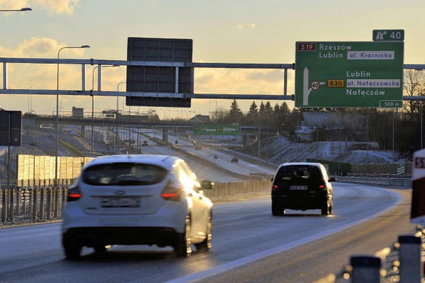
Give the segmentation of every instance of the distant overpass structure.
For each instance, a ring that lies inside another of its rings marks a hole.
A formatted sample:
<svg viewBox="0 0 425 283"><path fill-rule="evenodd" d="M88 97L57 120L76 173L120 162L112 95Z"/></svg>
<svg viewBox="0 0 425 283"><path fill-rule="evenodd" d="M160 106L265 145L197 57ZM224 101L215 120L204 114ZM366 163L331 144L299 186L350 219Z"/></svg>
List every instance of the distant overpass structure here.
<svg viewBox="0 0 425 283"><path fill-rule="evenodd" d="M90 117L59 116L60 124L63 125L78 125L84 127L91 127L92 125L95 127L125 127L132 128L173 129L180 132L185 131L193 131L197 124L188 122L148 121L143 116L131 115L118 115L117 118L112 118L96 117L93 119ZM55 128L56 116L52 115L36 115L32 114L28 116L24 116L24 120L31 121L34 125L46 127L50 125L53 130ZM261 135L276 135L276 128L261 127L253 126L246 126L240 125L241 135L258 136L261 130Z"/></svg>

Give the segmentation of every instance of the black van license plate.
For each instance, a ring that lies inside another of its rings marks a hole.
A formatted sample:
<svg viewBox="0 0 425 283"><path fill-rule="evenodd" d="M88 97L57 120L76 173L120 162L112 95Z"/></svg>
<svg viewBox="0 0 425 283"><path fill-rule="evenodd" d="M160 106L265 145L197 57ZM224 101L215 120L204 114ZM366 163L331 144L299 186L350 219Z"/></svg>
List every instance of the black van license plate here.
<svg viewBox="0 0 425 283"><path fill-rule="evenodd" d="M302 190L306 190L309 188L306 186L290 186L290 190L295 190L299 191Z"/></svg>

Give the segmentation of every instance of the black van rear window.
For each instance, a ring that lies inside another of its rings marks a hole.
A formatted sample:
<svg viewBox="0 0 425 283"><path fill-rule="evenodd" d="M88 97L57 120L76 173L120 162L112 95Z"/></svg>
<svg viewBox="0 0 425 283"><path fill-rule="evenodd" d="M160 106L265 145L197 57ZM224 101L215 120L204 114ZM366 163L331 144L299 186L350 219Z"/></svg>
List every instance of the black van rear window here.
<svg viewBox="0 0 425 283"><path fill-rule="evenodd" d="M125 186L138 185L150 185L160 183L167 175L168 171L162 167L150 164L130 163L110 163L106 164L96 165L86 168L82 174L82 178L83 182L92 185L106 186L107 185L121 185Z"/></svg>
<svg viewBox="0 0 425 283"><path fill-rule="evenodd" d="M320 172L319 168L315 166L305 165L290 165L288 166L282 166L279 170L275 179L275 181L279 182L292 181L300 180L311 181L318 181L323 179Z"/></svg>

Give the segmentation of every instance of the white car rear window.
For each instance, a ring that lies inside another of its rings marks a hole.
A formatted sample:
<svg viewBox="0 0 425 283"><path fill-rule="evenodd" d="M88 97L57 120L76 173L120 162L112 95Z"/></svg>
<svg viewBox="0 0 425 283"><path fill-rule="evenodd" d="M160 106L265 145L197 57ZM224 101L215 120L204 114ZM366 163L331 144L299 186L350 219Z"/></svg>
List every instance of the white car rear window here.
<svg viewBox="0 0 425 283"><path fill-rule="evenodd" d="M167 170L159 166L150 164L130 163L109 163L107 164L95 165L85 169L82 174L82 182L92 185L104 186L111 185L129 185L127 186L136 185L150 185L160 183L166 176L168 172Z"/></svg>

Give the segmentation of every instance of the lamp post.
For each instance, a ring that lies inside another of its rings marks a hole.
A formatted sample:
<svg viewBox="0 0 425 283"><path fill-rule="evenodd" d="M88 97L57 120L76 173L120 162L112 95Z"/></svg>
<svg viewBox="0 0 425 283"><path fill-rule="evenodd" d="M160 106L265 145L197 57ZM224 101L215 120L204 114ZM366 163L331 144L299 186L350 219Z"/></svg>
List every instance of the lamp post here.
<svg viewBox="0 0 425 283"><path fill-rule="evenodd" d="M90 152L90 156L93 157L94 136L94 97L93 93L94 89L94 76L95 70L100 66L97 66L93 68L92 79L91 98L91 141Z"/></svg>
<svg viewBox="0 0 425 283"><path fill-rule="evenodd" d="M422 150L423 146L423 104L421 100L420 105L421 105L420 108L420 132L421 130L420 135L420 147Z"/></svg>
<svg viewBox="0 0 425 283"><path fill-rule="evenodd" d="M12 9L0 10L0 12L19 12L32 11L32 9L28 7L24 8L18 9Z"/></svg>
<svg viewBox="0 0 425 283"><path fill-rule="evenodd" d="M100 65L93 67L92 75L92 79L91 98L92 98L91 103L91 118L92 122L91 129L91 145L90 156L94 157L93 156L94 138L94 97L93 93L94 89L94 77L95 71ZM103 66L100 67L119 67L119 65L105 65ZM98 91L99 89L99 81L98 83Z"/></svg>
<svg viewBox="0 0 425 283"><path fill-rule="evenodd" d="M118 154L118 132L119 128L118 124L118 120L119 102L119 97L117 94L116 101L116 114L115 118L116 124L115 123L116 128L115 141L115 153ZM127 83L125 82L124 81L117 84L117 92L119 92L119 89L120 85Z"/></svg>
<svg viewBox="0 0 425 283"><path fill-rule="evenodd" d="M58 185L58 151L59 131L59 69L60 63L59 65L60 52L64 49L86 48L90 48L90 46L89 45L84 45L80 46L75 46L63 47L58 50L57 57L58 61L57 62L57 84L56 105L56 134L55 155L55 185Z"/></svg>

